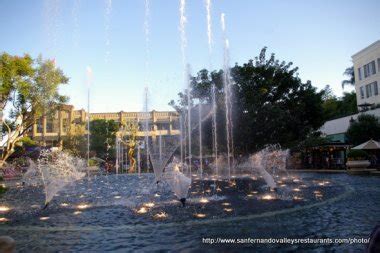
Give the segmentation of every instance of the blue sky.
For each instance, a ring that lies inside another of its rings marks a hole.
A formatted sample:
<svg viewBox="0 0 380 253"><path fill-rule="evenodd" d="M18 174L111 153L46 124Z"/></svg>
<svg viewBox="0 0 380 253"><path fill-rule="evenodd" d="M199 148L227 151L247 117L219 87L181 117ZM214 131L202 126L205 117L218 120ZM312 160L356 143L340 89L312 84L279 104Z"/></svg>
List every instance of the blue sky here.
<svg viewBox="0 0 380 253"><path fill-rule="evenodd" d="M0 27L1 31L0 50L13 54L29 53L33 56L43 55L48 58L55 58L58 66L70 77L70 84L62 88L62 92L70 96L70 102L77 108L86 108L86 67L90 65L93 70L93 82L91 88L91 111L97 112L108 111L142 111L145 80L148 80L150 92L150 107L159 110L171 109L167 104L183 88L182 67L179 28L179 0L150 0L150 67L145 69L146 53L144 27L144 0L112 0L110 15L107 15L107 0L47 0L43 1L31 0L0 0ZM210 62L214 68L220 68L222 64L222 37L220 25L220 15L223 11L226 16L227 34L229 38L231 51L231 63L243 63L257 55L263 46L268 46L268 52L274 52L280 60L292 61L299 69L300 78L305 81L310 79L315 87L322 88L328 83L339 96L342 92L341 83L343 70L351 64L351 55L380 38L380 1L333 0L268 0L264 1L246 0L213 0L212 7L213 51ZM193 72L210 66L207 41L206 13L203 0L187 0L186 7L187 18L186 31L188 40L187 47L187 60L191 65Z"/></svg>

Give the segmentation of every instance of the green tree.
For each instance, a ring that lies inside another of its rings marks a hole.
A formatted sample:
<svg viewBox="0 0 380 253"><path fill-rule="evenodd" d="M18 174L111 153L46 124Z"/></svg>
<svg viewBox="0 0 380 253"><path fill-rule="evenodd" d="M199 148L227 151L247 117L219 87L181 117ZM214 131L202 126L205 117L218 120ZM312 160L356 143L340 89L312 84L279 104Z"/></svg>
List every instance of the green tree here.
<svg viewBox="0 0 380 253"><path fill-rule="evenodd" d="M236 65L232 70L232 76L235 82L234 89L235 101L234 101L236 128L240 131L235 131L237 147L246 152L251 152L261 148L267 144L279 143L284 147L290 147L294 146L299 142L305 139L308 134L319 128L323 123L322 97L324 92L317 92L316 88L312 86L310 81L303 83L298 76L298 67L292 67L292 62L287 63L284 61L280 62L272 53L268 60L266 56L266 48L263 48L258 57L241 66Z"/></svg>
<svg viewBox="0 0 380 253"><path fill-rule="evenodd" d="M235 146L238 151L244 153L249 153L262 148L267 144L278 143L285 147L290 147L295 145L321 126L324 121L323 116L322 99L324 91L317 92L316 88L312 86L310 82L303 83L298 76L298 68L293 68L292 63L280 62L272 53L268 60L266 56L266 48L263 48L258 57L242 65L236 64L231 70L233 98L232 99ZM225 147L225 121L224 110L223 71L214 71L210 73L205 70L201 70L196 77L191 77L192 95L192 104L201 101L210 105L212 83L216 88L216 99L218 107L217 117L218 121L218 140L221 144L220 148ZM171 101L170 104L179 111L185 110L187 102L184 93L180 93L178 102ZM204 131L211 132L211 119L205 122ZM203 142L211 149L211 135L207 135L208 141Z"/></svg>
<svg viewBox="0 0 380 253"><path fill-rule="evenodd" d="M379 141L380 139L380 118L377 117L373 115L363 114L362 114L358 116L357 120L356 120L351 123L349 128L346 133L349 140L352 144L357 145L358 145L372 139Z"/></svg>
<svg viewBox="0 0 380 253"><path fill-rule="evenodd" d="M110 157L114 157L115 149L116 133L119 129L119 124L113 120L105 120L102 119L98 120L94 120L90 122L90 150L96 153L96 156L106 161L107 153L109 153ZM112 147L107 151L107 144Z"/></svg>
<svg viewBox="0 0 380 253"><path fill-rule="evenodd" d="M325 120L329 120L350 115L358 113L357 106L356 98L356 94L354 91L347 93L349 92L344 92L342 97L337 97L330 92L331 89L330 89L328 85L324 90L325 94L323 98L323 110L324 118Z"/></svg>
<svg viewBox="0 0 380 253"><path fill-rule="evenodd" d="M71 124L68 134L63 139L63 150L64 150L76 156L80 157L85 158L87 153L87 140L85 124Z"/></svg>
<svg viewBox="0 0 380 253"><path fill-rule="evenodd" d="M355 76L354 67L352 66L347 68L346 68L343 74L343 75L347 77L347 79L343 80L341 84L343 89L346 85L351 85L351 86L355 85Z"/></svg>
<svg viewBox="0 0 380 253"><path fill-rule="evenodd" d="M0 159L0 168L3 164L14 151L15 144L29 131L37 119L48 116L55 112L59 106L67 101L67 97L60 95L59 90L60 85L68 83L68 79L59 68L57 68L52 60L43 60L41 56L36 60L32 60L29 56L20 57L4 55L5 63L0 64L1 82L1 89L2 95L1 100L2 104L2 108L8 108L10 113L9 118L4 123L7 135L7 141Z"/></svg>

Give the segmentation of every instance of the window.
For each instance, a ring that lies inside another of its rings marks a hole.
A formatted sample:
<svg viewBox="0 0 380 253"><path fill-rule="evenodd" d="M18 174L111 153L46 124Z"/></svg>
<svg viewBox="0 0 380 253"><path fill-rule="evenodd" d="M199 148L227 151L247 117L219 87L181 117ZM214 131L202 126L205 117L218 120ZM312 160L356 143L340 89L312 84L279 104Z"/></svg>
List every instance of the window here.
<svg viewBox="0 0 380 253"><path fill-rule="evenodd" d="M362 80L362 75L361 68L358 68L358 72L359 80ZM380 59L379 58L379 60L380 60Z"/></svg>
<svg viewBox="0 0 380 253"><path fill-rule="evenodd" d="M378 68L378 72L380 72L380 58L378 58L377 61Z"/></svg>
<svg viewBox="0 0 380 253"><path fill-rule="evenodd" d="M360 87L360 93L361 99L364 99L364 88L362 87Z"/></svg>
<svg viewBox="0 0 380 253"><path fill-rule="evenodd" d="M372 96L372 84L369 84L365 86L366 90L366 97L368 98Z"/></svg>
<svg viewBox="0 0 380 253"><path fill-rule="evenodd" d="M369 75L368 65L364 65L363 67L364 73L364 78L367 78Z"/></svg>
<svg viewBox="0 0 380 253"><path fill-rule="evenodd" d="M373 92L376 97L378 94L378 88L377 81L376 81L372 83L373 87Z"/></svg>
<svg viewBox="0 0 380 253"><path fill-rule="evenodd" d="M364 77L366 78L372 75L376 74L376 70L375 61L373 61L363 66L364 73Z"/></svg>
<svg viewBox="0 0 380 253"><path fill-rule="evenodd" d="M377 74L376 73L376 66L375 61L373 61L370 63L371 75Z"/></svg>

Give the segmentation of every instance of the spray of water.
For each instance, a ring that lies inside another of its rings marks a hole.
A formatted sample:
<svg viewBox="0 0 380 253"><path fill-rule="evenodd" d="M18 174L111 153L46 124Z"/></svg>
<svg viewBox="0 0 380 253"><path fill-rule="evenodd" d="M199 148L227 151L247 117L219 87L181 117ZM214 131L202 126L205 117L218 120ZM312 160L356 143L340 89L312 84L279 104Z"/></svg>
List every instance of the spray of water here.
<svg viewBox="0 0 380 253"><path fill-rule="evenodd" d="M180 16L179 31L180 29L181 47L182 58L183 70L183 76L186 89L187 99L187 131L188 161L190 173L191 175L191 167L192 153L191 148L192 144L191 137L191 90L190 83L189 79L190 69L189 65L187 65L187 59L186 50L187 46L186 25L187 21L186 12L186 0L180 0L179 12Z"/></svg>
<svg viewBox="0 0 380 253"><path fill-rule="evenodd" d="M78 13L80 8L81 0L75 0L73 4L72 10L71 12L73 23L73 38L72 36L74 46L77 47L79 46L79 42L80 32Z"/></svg>
<svg viewBox="0 0 380 253"><path fill-rule="evenodd" d="M147 171L149 171L149 158L150 150L149 135L150 131L149 124L150 117L148 100L149 92L148 87L145 87L144 102L144 110L145 114L144 123L144 133L145 141L146 157L146 161Z"/></svg>
<svg viewBox="0 0 380 253"><path fill-rule="evenodd" d="M150 148L149 141L149 116L148 118L149 112L148 100L149 88L150 65L150 0L145 0L144 3L145 12L144 19L144 24L145 46L145 76L144 80L145 84L144 101L144 111L146 115L144 125L145 144L146 156L146 161L147 171L149 171L149 146Z"/></svg>
<svg viewBox="0 0 380 253"><path fill-rule="evenodd" d="M216 88L214 83L212 83L211 91L212 99L212 124L213 146L213 155L216 162L218 159L218 153L217 132L217 117L216 112L217 114L216 93ZM212 51L213 47L212 32L211 6L211 0L205 0L206 15L207 25L208 51L209 49L209 66L210 72L212 69ZM218 166L219 165L215 164L215 168L217 175L218 173Z"/></svg>
<svg viewBox="0 0 380 253"><path fill-rule="evenodd" d="M199 105L198 112L199 112L198 116L199 126L199 149L200 171L201 179L203 176L203 155L202 151L203 147L202 142L202 103L200 100Z"/></svg>
<svg viewBox="0 0 380 253"><path fill-rule="evenodd" d="M211 0L205 0L205 4L207 16L207 30L208 44L209 52L211 55L212 51L212 31L211 14Z"/></svg>
<svg viewBox="0 0 380 253"><path fill-rule="evenodd" d="M191 125L191 109L192 105L191 100L191 90L189 78L190 74L190 68L188 64L187 67L186 79L187 87L187 111L188 137L188 158L189 172L191 176L192 166L192 138L191 134L192 130Z"/></svg>
<svg viewBox="0 0 380 253"><path fill-rule="evenodd" d="M45 204L47 205L52 199L55 195L69 184L84 177L85 173L81 172L86 168L86 162L82 159L71 156L61 151L42 150L38 162L38 170L42 179L44 185L45 195Z"/></svg>
<svg viewBox="0 0 380 253"><path fill-rule="evenodd" d="M110 59L111 54L110 49L111 40L110 39L110 24L112 9L112 0L105 0L105 13L104 17L105 21L104 25L105 31L105 43L106 49L105 62L108 63Z"/></svg>
<svg viewBox="0 0 380 253"><path fill-rule="evenodd" d="M180 20L179 28L180 30L181 48L182 58L182 62L184 69L184 74L186 71L185 72L186 65L186 49L187 45L186 28L185 30L187 21L185 10L186 2L186 0L180 0L180 8L179 6Z"/></svg>
<svg viewBox="0 0 380 253"><path fill-rule="evenodd" d="M89 66L87 66L86 70L86 74L87 92L87 115L86 119L87 121L87 164L89 167L90 153L90 88L92 84L93 80L93 75L92 68Z"/></svg>
<svg viewBox="0 0 380 253"><path fill-rule="evenodd" d="M231 175L231 165L233 164L233 160L230 158L234 156L233 151L232 121L231 110L232 112L231 95L231 82L229 64L229 42L226 35L225 15L223 12L221 15L221 23L223 35L224 43L224 55L223 60L224 58L223 71L224 75L223 76L224 89L225 99L225 111L226 129L227 151L227 162L228 166L229 176Z"/></svg>
<svg viewBox="0 0 380 253"><path fill-rule="evenodd" d="M61 27L62 26L60 17L61 11L61 1L59 0L45 0L44 3L44 26L46 35L47 47L47 52L54 56L59 51L58 46L58 37L59 31Z"/></svg>

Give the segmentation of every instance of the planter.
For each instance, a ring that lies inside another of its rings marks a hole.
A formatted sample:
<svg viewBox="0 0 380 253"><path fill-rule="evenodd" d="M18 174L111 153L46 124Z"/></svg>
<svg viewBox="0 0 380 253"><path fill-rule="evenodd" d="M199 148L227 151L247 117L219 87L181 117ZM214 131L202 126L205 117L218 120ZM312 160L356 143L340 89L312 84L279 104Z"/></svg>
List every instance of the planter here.
<svg viewBox="0 0 380 253"><path fill-rule="evenodd" d="M370 174L368 173L372 170L370 169L365 169L371 164L369 160L355 160L351 161L347 161L346 165L347 167L347 172L350 174L354 174L356 175L361 174Z"/></svg>
<svg viewBox="0 0 380 253"><path fill-rule="evenodd" d="M346 166L349 168L356 169L367 168L371 164L369 160L354 160L352 161L348 161L346 162Z"/></svg>

